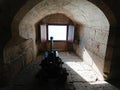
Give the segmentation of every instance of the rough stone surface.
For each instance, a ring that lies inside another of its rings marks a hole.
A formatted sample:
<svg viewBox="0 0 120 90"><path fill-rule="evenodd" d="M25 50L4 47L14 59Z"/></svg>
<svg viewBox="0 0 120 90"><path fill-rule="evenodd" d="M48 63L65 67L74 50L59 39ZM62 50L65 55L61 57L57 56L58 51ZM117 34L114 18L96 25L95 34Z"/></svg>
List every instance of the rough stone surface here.
<svg viewBox="0 0 120 90"><path fill-rule="evenodd" d="M109 30L109 26L110 26L108 22L107 18L101 10L90 2L89 2L85 0L70 0L72 1L64 0L61 1L57 0L56 1L50 0L49 2L46 0L43 1L37 4L28 12L26 14L20 22L19 27L19 32L22 37L27 39L32 37L34 44L35 42L34 38L37 36L33 33L35 33L35 29L34 27L35 23L39 21L44 17L51 14L57 13L61 13L65 15L75 22L77 22L83 25L81 29L83 29L83 33L80 33L81 38L82 42L80 40L80 45L82 45L84 46L79 48L81 49L76 53L79 54L82 58L82 54L83 52L80 53L81 50L85 48L85 49L90 50L93 54L92 58L93 58L94 61L94 56L96 56L96 55L101 58L102 61L100 62L104 62L105 55L107 43L108 36ZM103 65L105 65L102 63L100 69L102 74ZM100 61L96 62L96 65L100 63L98 62ZM36 53L35 49L34 48L34 53ZM36 48L35 44L33 47ZM27 10L27 7L23 8L25 9L26 8Z"/></svg>
<svg viewBox="0 0 120 90"><path fill-rule="evenodd" d="M79 42L79 45L74 45L77 46L76 50L77 54L83 57L84 49L84 48L93 53L91 58L94 60L94 57L98 56L98 59L95 64L101 66L99 68L101 71L102 74L103 72L104 59L106 50L108 36L109 32L109 28L110 26L109 22L104 14L97 6L86 0L44 0L35 0L37 1L32 0L28 0L28 1L20 10L16 15L13 20L12 27L12 38L8 44L6 45L8 49L6 52L6 50L4 51L7 56L6 58L5 56L5 64L7 59L7 63L9 63L13 60L19 56L23 49L18 48L15 46L13 45L15 44L14 40L12 40L14 37L15 41L19 41L19 38L16 38L20 36L25 39L32 39L33 41L33 47L32 45L33 50L32 53L31 52L27 52L29 53L24 55L27 56L28 59L32 57L31 54L33 55L34 58L34 60L37 54L36 36L36 30L35 26L37 22L38 22L46 16L51 14L60 13L61 13L65 15L73 21L83 26L81 27L79 31L81 31L78 38L81 38L76 42ZM15 50L13 54L10 53L10 50ZM29 61L25 61L25 63L29 63ZM22 67L22 64L18 65L18 66ZM99 62L103 62L100 65L99 64ZM83 60L87 60L85 57ZM80 39L80 43L79 41ZM30 53L30 57L29 55Z"/></svg>
<svg viewBox="0 0 120 90"><path fill-rule="evenodd" d="M33 58L33 52L32 54L33 49L31 48L33 48L32 44L32 40L27 40L23 42L21 42L21 43L8 48L8 47L5 48L4 53L5 58L4 59L4 65L3 63L4 69L3 68L4 72L4 77L2 77L7 79L5 80L9 80L8 81L12 78L16 76L20 70L28 64L32 62Z"/></svg>
<svg viewBox="0 0 120 90"><path fill-rule="evenodd" d="M43 58L43 56L39 56L36 61L32 63L28 66L21 72L20 72L18 76L10 82L8 86L1 89L2 90L39 90L37 89L42 90L119 90L114 86L105 81L101 81L98 79L96 78L98 77L95 71L88 65L84 62L82 62L80 58L75 55L76 54L70 53L60 52L60 57L63 59L64 63L63 68L64 66L67 70L69 74L66 84L64 86L56 85L58 84L51 81L45 82L41 82L41 84L39 80L39 83L36 77L35 79L35 76L40 69L39 64Z"/></svg>

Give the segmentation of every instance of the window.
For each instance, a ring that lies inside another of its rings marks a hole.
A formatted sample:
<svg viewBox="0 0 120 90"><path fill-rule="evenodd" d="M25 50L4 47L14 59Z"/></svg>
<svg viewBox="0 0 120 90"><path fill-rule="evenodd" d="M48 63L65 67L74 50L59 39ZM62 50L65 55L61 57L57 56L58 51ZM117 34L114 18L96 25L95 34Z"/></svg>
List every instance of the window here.
<svg viewBox="0 0 120 90"><path fill-rule="evenodd" d="M67 25L48 25L48 40L50 40L51 35L53 38L53 40L60 41L66 41L67 35Z"/></svg>

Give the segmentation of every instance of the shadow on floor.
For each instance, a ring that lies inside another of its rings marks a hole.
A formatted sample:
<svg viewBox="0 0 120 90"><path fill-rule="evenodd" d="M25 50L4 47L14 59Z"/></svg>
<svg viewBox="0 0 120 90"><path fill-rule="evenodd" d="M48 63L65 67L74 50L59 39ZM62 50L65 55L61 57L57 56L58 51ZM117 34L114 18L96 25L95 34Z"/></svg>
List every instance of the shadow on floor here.
<svg viewBox="0 0 120 90"><path fill-rule="evenodd" d="M65 62L63 66L64 67L66 68L69 74L67 82L63 85L60 84L50 80L51 81L44 81L46 82L40 81L35 77L39 71L40 70L40 66L39 65L43 57L44 56L39 56L37 60L33 62L22 71L19 74L14 80L10 81L9 85L1 90L118 90L117 88L108 83L104 81L100 81L98 80L96 75L92 69L88 66L83 63L82 62L78 57L73 54L71 54L67 53L62 56L62 53L60 57L62 57L63 61Z"/></svg>

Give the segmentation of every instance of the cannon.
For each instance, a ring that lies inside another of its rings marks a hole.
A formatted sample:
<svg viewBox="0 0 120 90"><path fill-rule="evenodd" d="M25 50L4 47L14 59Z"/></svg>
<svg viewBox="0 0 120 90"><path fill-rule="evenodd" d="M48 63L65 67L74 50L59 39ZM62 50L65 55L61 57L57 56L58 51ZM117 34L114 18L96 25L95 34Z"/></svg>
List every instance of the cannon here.
<svg viewBox="0 0 120 90"><path fill-rule="evenodd" d="M54 50L53 47L53 37L50 37L50 50L49 51L45 51L44 59L41 61L40 66L41 68L38 73L37 76L39 79L40 80L44 80L44 81L48 80L52 80L51 79L56 81L60 83L65 83L67 79L67 77L69 74L67 72L66 68L63 68L62 66L64 63L60 57L59 56L58 51Z"/></svg>

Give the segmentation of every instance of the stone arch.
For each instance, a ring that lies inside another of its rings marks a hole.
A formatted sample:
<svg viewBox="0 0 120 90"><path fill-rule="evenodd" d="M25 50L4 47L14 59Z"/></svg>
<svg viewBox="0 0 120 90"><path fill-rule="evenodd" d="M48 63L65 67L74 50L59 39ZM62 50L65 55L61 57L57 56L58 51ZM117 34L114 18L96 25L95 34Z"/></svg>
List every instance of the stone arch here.
<svg viewBox="0 0 120 90"><path fill-rule="evenodd" d="M73 46L77 46L80 48L78 49L75 48L77 54L80 56L94 68L95 65L92 65L93 62L97 65L99 69L103 76L104 68L106 53L106 47L107 49L109 30L110 32L111 27L115 27L116 22L115 21L114 17L110 10L109 10L105 4L99 6L100 8L98 8L96 2L94 2L94 0L87 1L87 0L46 0L36 0L36 2L33 1L35 0L29 0L28 3L25 4L16 15L13 20L12 25L12 38L10 42L15 43L13 40L17 35L17 37L25 39L25 40L30 39L33 41L33 53L34 59L36 56L36 52L37 52L36 48L35 39L35 24L43 18L48 15L57 13L61 13L63 14L72 20L82 25L82 27L80 27L80 37L77 41L79 44L80 42L81 47L80 47L76 44ZM93 60L93 61L89 61L83 56L85 52L83 51L88 50L89 53ZM110 66L109 65L105 72L109 72L109 71ZM112 57L108 60L107 60L109 63ZM107 8L105 10L101 8ZM102 34L104 34L103 37L102 39ZM8 50L4 51L7 52L7 51ZM100 39L98 38L101 37ZM97 58L98 60L95 59ZM101 63L98 62L100 61ZM93 34L94 32L94 36Z"/></svg>

